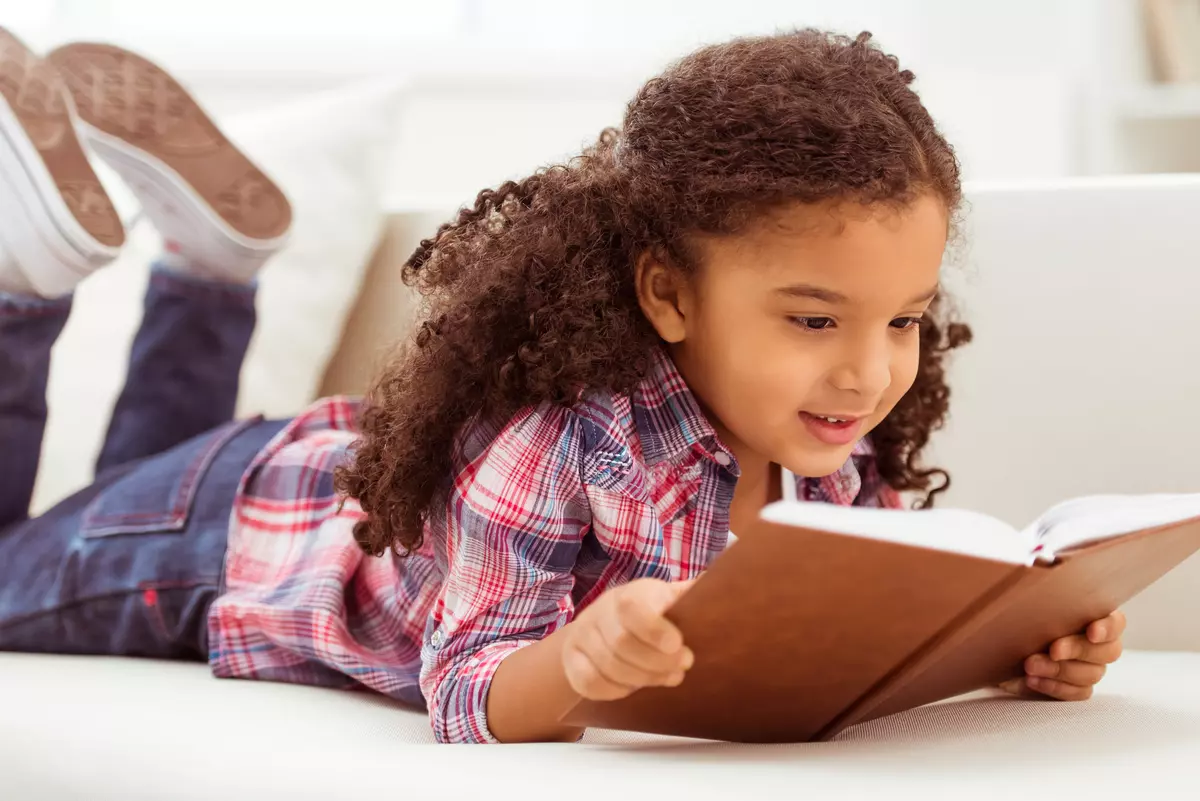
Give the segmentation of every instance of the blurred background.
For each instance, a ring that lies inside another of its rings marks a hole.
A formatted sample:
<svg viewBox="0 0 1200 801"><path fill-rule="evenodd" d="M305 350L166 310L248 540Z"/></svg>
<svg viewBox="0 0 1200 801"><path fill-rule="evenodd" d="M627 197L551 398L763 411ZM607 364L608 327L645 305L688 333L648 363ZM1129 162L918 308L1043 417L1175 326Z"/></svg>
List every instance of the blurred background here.
<svg viewBox="0 0 1200 801"><path fill-rule="evenodd" d="M967 178L978 182L1037 180L1075 175L1200 171L1200 0L1006 0L1000 3L953 0L539 0L207 0L202 4L167 0L0 0L0 20L37 49L78 39L110 41L141 52L171 69L219 120L249 110L259 111L313 93L366 80L401 80L405 92L385 184L390 208L455 206L483 187L573 153L606 125L618 124L625 104L642 80L699 43L811 24L852 34L865 29L918 76L917 88L961 155Z"/></svg>
<svg viewBox="0 0 1200 801"><path fill-rule="evenodd" d="M0 22L40 52L73 40L110 42L142 53L168 69L289 195L296 216L291 241L261 275L258 327L242 372L238 413L286 417L321 395L363 392L381 361L414 320L414 295L397 280L397 270L418 244L480 190L568 157L622 118L625 105L643 81L699 44L811 25L852 35L867 29L917 77L916 88L960 156L970 195L983 206L973 268L1015 282L1020 271L987 269L989 264L1023 263L1033 276L1055 275L1073 289L1135 261L1183 287L1194 272L1197 200L1200 196L1200 0L551 0L0 0ZM50 414L35 507L41 510L87 482L123 377L151 261L162 245L125 185L99 163L95 166L130 230L120 258L84 283L51 365ZM105 77L142 124L160 124L154 110L175 101L164 86L132 71ZM981 375L1002 376L1012 347L988 358L977 344ZM1046 323L1058 332L1076 325L1065 312ZM987 305L971 310L983 342ZM1163 369L1175 376L1177 363L1155 344ZM996 343L1010 341L997 323ZM998 320L1011 311L996 301ZM1195 297L1184 287L1172 297ZM964 384L984 386L977 374Z"/></svg>

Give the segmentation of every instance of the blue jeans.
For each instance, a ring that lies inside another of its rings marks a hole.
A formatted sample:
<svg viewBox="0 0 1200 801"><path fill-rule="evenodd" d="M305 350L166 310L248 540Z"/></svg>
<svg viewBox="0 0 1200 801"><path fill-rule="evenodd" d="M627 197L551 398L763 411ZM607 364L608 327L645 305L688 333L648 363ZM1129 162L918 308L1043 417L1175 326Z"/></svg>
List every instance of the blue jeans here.
<svg viewBox="0 0 1200 801"><path fill-rule="evenodd" d="M0 650L207 659L207 613L220 590L233 496L247 465L286 422L232 421L242 361L255 324L254 287L212 283L155 268L146 294L144 319L134 342L125 385L116 404L97 464L95 482L35 519L27 516L47 414L45 394L52 347L72 307L70 298L49 300L0 294Z"/></svg>

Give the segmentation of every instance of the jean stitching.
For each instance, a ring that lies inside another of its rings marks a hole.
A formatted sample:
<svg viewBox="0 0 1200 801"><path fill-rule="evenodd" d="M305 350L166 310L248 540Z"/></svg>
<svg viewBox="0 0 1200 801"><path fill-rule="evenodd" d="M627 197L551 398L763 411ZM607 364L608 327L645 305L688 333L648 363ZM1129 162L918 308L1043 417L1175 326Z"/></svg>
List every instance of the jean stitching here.
<svg viewBox="0 0 1200 801"><path fill-rule="evenodd" d="M165 642L170 641L171 639L162 610L157 598L157 589L152 586L141 586L142 606L145 610L152 626L161 640ZM154 589L156 594L155 603L152 605L146 602L145 597L146 590Z"/></svg>
<svg viewBox="0 0 1200 801"><path fill-rule="evenodd" d="M75 599L69 602L56 605L47 609L43 609L0 622L0 631L44 617L72 609L87 603L141 594L147 589L156 588L153 584L147 583L136 588L119 590ZM197 580L191 587L164 587L164 589L192 589L211 586L217 588L206 581Z"/></svg>
<svg viewBox="0 0 1200 801"><path fill-rule="evenodd" d="M162 520L176 524L184 519L193 501L198 478L205 473L215 458L216 453L239 433L257 422L256 417L225 424L224 429L219 429L211 435L211 440L192 461L175 491L175 501L166 514L161 511L103 515L85 512L83 523L84 532L113 525L131 524L141 521ZM102 494L92 503L96 504L106 495Z"/></svg>

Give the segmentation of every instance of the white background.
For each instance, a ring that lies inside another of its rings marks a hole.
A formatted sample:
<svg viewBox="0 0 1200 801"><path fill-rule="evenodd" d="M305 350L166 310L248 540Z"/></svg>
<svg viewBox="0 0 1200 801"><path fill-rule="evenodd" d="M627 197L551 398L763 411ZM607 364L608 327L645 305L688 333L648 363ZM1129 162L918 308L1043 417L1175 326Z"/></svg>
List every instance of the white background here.
<svg viewBox="0 0 1200 801"><path fill-rule="evenodd" d="M218 118L357 80L387 78L409 83L409 94L398 130L389 194L395 208L455 205L483 187L570 155L607 125L619 124L624 104L642 80L699 43L811 24L852 34L865 29L918 76L917 88L961 156L967 179L1006 181L1101 173L1200 171L1200 87L1161 89L1150 84L1137 0L824 0L422 0L15 0L0 0L0 21L37 49L76 39L112 41L150 56L174 72Z"/></svg>

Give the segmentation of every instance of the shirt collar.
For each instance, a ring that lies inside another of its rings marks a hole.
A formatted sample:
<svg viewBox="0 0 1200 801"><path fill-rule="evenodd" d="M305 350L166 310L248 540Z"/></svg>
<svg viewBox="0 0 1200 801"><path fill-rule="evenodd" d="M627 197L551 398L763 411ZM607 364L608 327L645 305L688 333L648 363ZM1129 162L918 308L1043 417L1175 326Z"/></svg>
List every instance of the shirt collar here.
<svg viewBox="0 0 1200 801"><path fill-rule="evenodd" d="M631 402L634 419L646 463L652 465L665 460L677 461L699 444L710 456L719 451L725 452L714 429L701 410L695 397L688 387L669 354L659 347L651 353L649 370L632 395Z"/></svg>
<svg viewBox="0 0 1200 801"><path fill-rule="evenodd" d="M839 470L829 475L817 478L807 478L797 477L797 498L825 502L841 505L852 505L874 475L874 449L868 437L864 437L857 443L850 456ZM868 487L868 494L872 488Z"/></svg>

